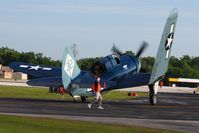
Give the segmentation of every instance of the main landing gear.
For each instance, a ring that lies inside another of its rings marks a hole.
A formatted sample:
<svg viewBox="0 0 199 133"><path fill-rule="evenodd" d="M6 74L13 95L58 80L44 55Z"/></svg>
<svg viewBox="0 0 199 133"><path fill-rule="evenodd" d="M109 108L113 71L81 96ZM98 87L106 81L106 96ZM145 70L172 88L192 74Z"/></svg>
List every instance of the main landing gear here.
<svg viewBox="0 0 199 133"><path fill-rule="evenodd" d="M82 96L81 95L81 99L82 103L86 103L87 101L86 97L87 98L88 97Z"/></svg>
<svg viewBox="0 0 199 133"><path fill-rule="evenodd" d="M149 87L149 99L150 103L152 106L156 104L157 103L157 99L155 91L155 88L153 87L155 87L153 83L152 85L148 85Z"/></svg>

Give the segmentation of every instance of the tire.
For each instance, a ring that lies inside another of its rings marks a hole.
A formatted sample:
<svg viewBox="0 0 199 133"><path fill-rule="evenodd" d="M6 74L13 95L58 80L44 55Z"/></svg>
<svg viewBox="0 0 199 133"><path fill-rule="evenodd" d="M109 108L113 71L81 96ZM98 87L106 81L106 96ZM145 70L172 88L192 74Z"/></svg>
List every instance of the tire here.
<svg viewBox="0 0 199 133"><path fill-rule="evenodd" d="M77 99L74 99L74 103L76 104L77 103Z"/></svg>
<svg viewBox="0 0 199 133"><path fill-rule="evenodd" d="M86 103L87 102L86 97L82 96L81 95L81 99L82 103Z"/></svg>
<svg viewBox="0 0 199 133"><path fill-rule="evenodd" d="M53 87L49 87L49 93L53 93Z"/></svg>

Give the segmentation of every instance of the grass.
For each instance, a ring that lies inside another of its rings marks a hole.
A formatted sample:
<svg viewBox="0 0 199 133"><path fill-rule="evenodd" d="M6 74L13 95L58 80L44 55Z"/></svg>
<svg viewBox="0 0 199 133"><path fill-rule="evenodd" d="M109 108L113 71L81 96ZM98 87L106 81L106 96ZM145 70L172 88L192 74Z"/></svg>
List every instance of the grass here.
<svg viewBox="0 0 199 133"><path fill-rule="evenodd" d="M103 95L103 99L106 100L130 100L138 98L136 97L144 97L148 96L148 93L142 92L137 92L137 95L139 96L134 97L136 96L128 96L128 92L124 91L111 91Z"/></svg>
<svg viewBox="0 0 199 133"><path fill-rule="evenodd" d="M118 125L104 124L93 122L76 121L72 120L64 120L52 119L42 118L22 117L14 116L0 115L0 133L51 133L113 133L111 132L118 133L122 133L120 132L127 133L171 133L169 132L178 133L174 131L148 128L132 126L124 126Z"/></svg>
<svg viewBox="0 0 199 133"><path fill-rule="evenodd" d="M24 98L41 99L72 99L71 96L67 95L63 98L60 94L52 93L50 93L48 92L48 88L38 88L26 87L22 87L6 86L0 86L0 97L9 98Z"/></svg>
<svg viewBox="0 0 199 133"><path fill-rule="evenodd" d="M23 98L40 99L47 99L64 100L73 100L73 98L67 94L63 97L59 94L54 93L50 93L48 92L48 88L40 88L22 87L4 86L0 86L0 97L5 98ZM103 95L103 100L127 100L134 99L137 97L131 97L127 95L128 93L129 92L117 91L111 91ZM148 94L146 93L138 93L138 96L148 96Z"/></svg>

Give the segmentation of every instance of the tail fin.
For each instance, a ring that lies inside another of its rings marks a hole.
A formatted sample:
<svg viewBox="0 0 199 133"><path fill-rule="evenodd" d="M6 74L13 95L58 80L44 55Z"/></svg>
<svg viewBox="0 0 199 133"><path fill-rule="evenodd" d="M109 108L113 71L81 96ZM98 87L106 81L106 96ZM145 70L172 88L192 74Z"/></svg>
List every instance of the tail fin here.
<svg viewBox="0 0 199 133"><path fill-rule="evenodd" d="M170 14L168 18L165 26L164 29L160 43L158 51L156 57L155 61L151 75L149 83L149 85L155 84L155 82L161 79L165 74L168 68L168 65L170 57L171 49L173 41L174 35L175 30L178 16L178 12L177 9L173 9Z"/></svg>
<svg viewBox="0 0 199 133"><path fill-rule="evenodd" d="M62 81L65 89L67 89L68 85L70 84L72 80L76 78L80 73L81 71L77 64L73 55L70 48L69 47L65 47L63 56L62 65Z"/></svg>

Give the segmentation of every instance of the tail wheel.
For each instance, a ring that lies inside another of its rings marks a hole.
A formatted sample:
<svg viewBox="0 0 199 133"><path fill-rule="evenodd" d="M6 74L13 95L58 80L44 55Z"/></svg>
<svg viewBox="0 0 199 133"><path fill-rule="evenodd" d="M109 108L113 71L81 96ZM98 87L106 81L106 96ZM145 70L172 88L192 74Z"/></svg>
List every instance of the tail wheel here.
<svg viewBox="0 0 199 133"><path fill-rule="evenodd" d="M87 102L86 97L82 96L81 95L81 99L82 103L86 103Z"/></svg>

